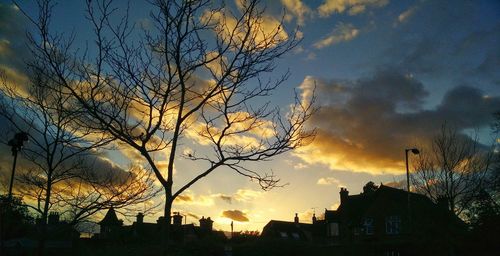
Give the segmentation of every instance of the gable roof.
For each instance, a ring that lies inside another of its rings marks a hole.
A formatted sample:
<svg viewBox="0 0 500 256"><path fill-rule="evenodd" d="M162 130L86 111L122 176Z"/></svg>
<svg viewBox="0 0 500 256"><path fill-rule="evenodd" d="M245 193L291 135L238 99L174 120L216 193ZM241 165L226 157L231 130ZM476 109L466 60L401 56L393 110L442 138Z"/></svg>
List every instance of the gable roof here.
<svg viewBox="0 0 500 256"><path fill-rule="evenodd" d="M99 223L101 225L122 225L122 222L119 220L113 207L111 207L108 211L105 216Z"/></svg>

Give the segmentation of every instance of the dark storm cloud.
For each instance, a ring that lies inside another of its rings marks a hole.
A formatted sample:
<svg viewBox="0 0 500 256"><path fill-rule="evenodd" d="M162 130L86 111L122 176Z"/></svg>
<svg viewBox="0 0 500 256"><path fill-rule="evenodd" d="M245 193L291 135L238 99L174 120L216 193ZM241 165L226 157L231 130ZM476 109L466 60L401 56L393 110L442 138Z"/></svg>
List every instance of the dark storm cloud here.
<svg viewBox="0 0 500 256"><path fill-rule="evenodd" d="M230 219L235 221L244 222L248 222L249 220L249 219L245 213L239 210L227 210L222 212L222 216Z"/></svg>
<svg viewBox="0 0 500 256"><path fill-rule="evenodd" d="M424 109L423 105L428 94L421 82L408 75L395 71L378 71L372 77L355 81L331 82L318 82L316 88L321 108L311 121L311 125L317 127L318 133L313 143L298 153L306 162L327 164L333 169L350 170L378 174L386 172L397 172L401 170L404 149L423 142L435 135L444 123L450 124L460 130L488 126L492 120L492 113L500 109L500 96L487 96L479 89L467 86L459 86L449 90L438 105L431 109ZM346 87L341 93L345 99L340 103L333 103L322 99L339 97L337 93L329 87ZM302 88L312 88L306 84L313 82L313 78L309 77L302 84Z"/></svg>

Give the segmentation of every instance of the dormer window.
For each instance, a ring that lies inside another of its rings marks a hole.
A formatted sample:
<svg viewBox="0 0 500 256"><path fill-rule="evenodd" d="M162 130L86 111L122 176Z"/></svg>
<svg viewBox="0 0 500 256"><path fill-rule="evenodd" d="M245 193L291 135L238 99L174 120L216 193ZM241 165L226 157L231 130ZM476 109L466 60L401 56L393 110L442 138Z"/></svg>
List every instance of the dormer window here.
<svg viewBox="0 0 500 256"><path fill-rule="evenodd" d="M394 216L390 216L386 217L385 221L386 227L386 234L393 235L395 235L400 234L400 230L401 220L400 216L396 215L392 215Z"/></svg>

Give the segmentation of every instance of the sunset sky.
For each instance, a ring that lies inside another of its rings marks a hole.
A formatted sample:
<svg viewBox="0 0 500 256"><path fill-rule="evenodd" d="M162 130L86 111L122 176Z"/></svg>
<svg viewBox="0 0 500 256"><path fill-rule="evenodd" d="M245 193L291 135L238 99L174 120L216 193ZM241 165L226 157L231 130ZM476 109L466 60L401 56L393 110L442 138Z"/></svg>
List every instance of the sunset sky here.
<svg viewBox="0 0 500 256"><path fill-rule="evenodd" d="M210 216L216 229L229 230L231 219L235 220L235 230L260 230L270 220L292 220L296 212L303 222L309 222L314 210L319 216L326 209L336 209L339 202L339 189L344 186L353 194L357 194L368 181L387 184L404 180L404 149L422 144L434 135L445 122L468 134L477 129L482 143L488 144L493 141L490 131L493 112L500 111L500 1L482 1L310 0L265 1L267 22L274 25L283 15L285 32L292 34L295 30L302 39L300 44L277 62L276 77L289 70L292 75L269 99L285 110L293 100L294 90L306 97L316 85L317 104L321 108L307 125L318 129L315 141L307 146L264 163L252 163L257 169L265 171L273 170L285 186L262 192L257 184L226 169L220 169L194 185L174 202L174 210L190 215L186 221L198 223L195 217ZM27 82L24 72L24 60L28 59L26 48L25 30L31 27L19 10L6 0L0 0L0 68L13 83ZM53 25L56 30L76 33L76 44L82 48L93 36L85 17L83 1L60 1L55 10ZM126 169L132 163L142 163L130 149L106 152L98 164L108 168ZM201 167L187 160L181 160L176 163L175 182L180 186ZM139 24L148 24L148 6L140 1L131 1L131 20ZM0 171L2 178L9 177L12 158L8 147L1 144ZM193 138L181 145L181 152L206 150ZM31 14L37 13L32 1L19 0L21 7ZM145 216L145 221L153 222L162 214L160 210L156 215ZM119 12L125 12L125 1L115 1ZM228 8L236 8L234 0L227 2ZM21 158L20 168L27 165ZM2 128L2 135L11 132ZM158 197L155 201L160 203L163 198Z"/></svg>

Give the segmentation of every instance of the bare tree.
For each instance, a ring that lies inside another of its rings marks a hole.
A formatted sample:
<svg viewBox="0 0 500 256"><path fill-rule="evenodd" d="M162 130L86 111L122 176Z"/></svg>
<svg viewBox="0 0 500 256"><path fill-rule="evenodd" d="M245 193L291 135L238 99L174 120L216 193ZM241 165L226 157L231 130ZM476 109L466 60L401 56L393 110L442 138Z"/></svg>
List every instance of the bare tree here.
<svg viewBox="0 0 500 256"><path fill-rule="evenodd" d="M64 212L73 209L71 202L75 190L72 185L78 182L86 187L80 191L89 194L80 201L81 205L77 214L72 215L66 214L61 215L68 218L71 225L75 225L100 210L115 206L116 208L125 207L148 200L155 195L154 190L147 188L152 184L152 180L145 175L138 172L121 173L111 170L92 171L99 152L96 150L112 140L104 134L95 132L87 128L77 126L75 122L83 112L69 105L70 96L61 90L55 90L55 85L49 86L50 81L42 73L47 74L48 71L39 66L30 73L31 84L21 87L7 83L6 79L2 79L0 99L0 114L7 119L12 127L16 130L26 131L29 137L29 142L24 148L22 152L28 163L22 171L17 176L17 180L21 183L16 186L16 190L26 199L35 202L27 205L39 214L38 222L41 226L40 241L40 249L43 249L47 226L47 220L49 212L54 210Z"/></svg>
<svg viewBox="0 0 500 256"><path fill-rule="evenodd" d="M304 124L313 111L311 106L313 99L303 102L295 95L295 102L285 110L273 106L267 97L289 76L288 72L276 79L264 76L274 71L277 59L297 45L297 37L286 33L281 19L269 26L270 17L266 16L258 0L238 1L237 10L206 0L180 1L153 0L150 15L151 25L143 27L139 36L135 25L129 23L128 14L124 16L118 24L113 24L115 9L110 0L94 1L88 0L87 17L95 33L92 55L85 53L77 57L72 45L73 37L65 38L60 34L50 32L51 1L39 1L39 16L31 19L39 34L30 37L32 54L39 64L50 68L49 79L61 86L73 97L72 105L77 105L86 110L84 118L80 118L80 125L111 136L139 153L163 187L165 194L164 212L166 223L171 222L171 209L174 199L194 184L217 169L224 167L258 182L263 189L269 189L281 184L274 174L251 169L245 162L265 161L302 145L312 138L313 132L304 129ZM204 168L199 170L187 183L174 185L174 164L179 157L206 163ZM195 140L205 147L211 149L211 153L180 152L179 148L185 140ZM166 173L161 172L154 158L160 154L167 154L168 165Z"/></svg>
<svg viewBox="0 0 500 256"><path fill-rule="evenodd" d="M432 139L431 145L423 150L417 159L414 165L415 170L412 174L411 179L414 189L418 192L426 195L436 202L443 199L447 201L450 210L457 215L459 215L469 208L474 199L483 188L488 185L487 181L492 162L492 149L481 145L477 137L470 137L460 133L455 129L447 125L443 125L441 132Z"/></svg>
<svg viewBox="0 0 500 256"><path fill-rule="evenodd" d="M116 209L124 209L128 214L132 214L138 210L130 208L128 206L136 206L142 203L147 203L160 191L154 189L153 178L149 172L136 166L130 169L127 174L121 173L114 173L110 172L103 174L101 170L96 171L86 170L83 178L68 180L60 192L56 194L57 200L63 207L62 214L66 216L70 225L76 225L86 221L92 221L89 218L101 210L108 209L112 207ZM140 210L141 212L154 210L156 205L151 205Z"/></svg>

